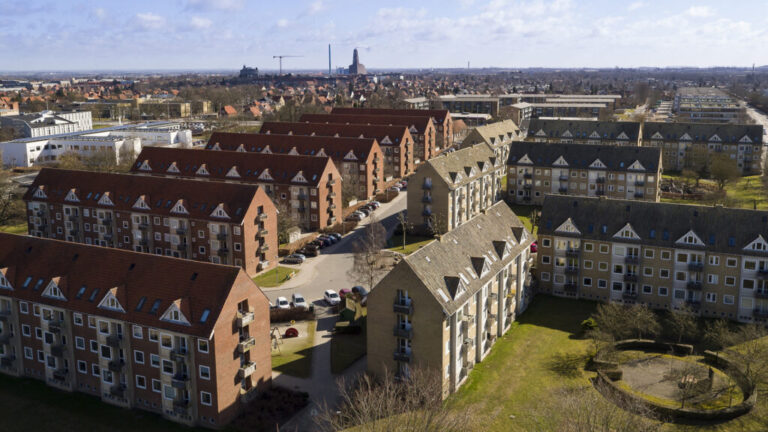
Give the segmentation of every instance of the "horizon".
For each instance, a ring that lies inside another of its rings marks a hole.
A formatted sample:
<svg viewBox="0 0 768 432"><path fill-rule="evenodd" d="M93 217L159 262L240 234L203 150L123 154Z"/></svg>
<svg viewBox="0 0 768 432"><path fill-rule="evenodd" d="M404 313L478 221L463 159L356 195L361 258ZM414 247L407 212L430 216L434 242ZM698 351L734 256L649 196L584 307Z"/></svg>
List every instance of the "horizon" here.
<svg viewBox="0 0 768 432"><path fill-rule="evenodd" d="M332 45L332 68L345 67L352 61L352 50L358 46L361 61L368 69L389 71L443 69L483 69L544 69L743 68L768 64L767 4L752 0L730 5L708 1L637 1L617 4L606 0L594 0L586 4L572 0L456 0L449 2L427 0L414 7L402 1L390 2L386 7L374 7L349 0L311 0L267 5L245 0L179 0L172 2L135 1L130 4L111 1L73 5L40 0L27 1L7 0L0 4L0 60L4 73L106 71L231 71L245 65L267 72L279 69L274 55L299 55L283 60L283 71L328 71L328 43Z"/></svg>

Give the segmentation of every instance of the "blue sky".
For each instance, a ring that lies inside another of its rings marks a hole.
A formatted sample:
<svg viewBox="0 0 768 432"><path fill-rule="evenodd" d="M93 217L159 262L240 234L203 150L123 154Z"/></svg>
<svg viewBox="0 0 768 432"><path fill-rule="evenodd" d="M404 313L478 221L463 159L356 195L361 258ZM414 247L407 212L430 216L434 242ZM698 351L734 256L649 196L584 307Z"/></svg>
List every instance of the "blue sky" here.
<svg viewBox="0 0 768 432"><path fill-rule="evenodd" d="M748 0L717 1L593 0L469 0L383 1L343 0L164 0L94 1L0 0L0 70L169 69L235 69L245 64L265 69L277 69L277 53L303 56L284 60L284 68L327 68L327 43L333 44L333 67L349 65L353 47L360 47L361 60L368 68L425 67L464 67L469 60L472 66L524 67L703 66L743 66L768 64L768 1Z"/></svg>

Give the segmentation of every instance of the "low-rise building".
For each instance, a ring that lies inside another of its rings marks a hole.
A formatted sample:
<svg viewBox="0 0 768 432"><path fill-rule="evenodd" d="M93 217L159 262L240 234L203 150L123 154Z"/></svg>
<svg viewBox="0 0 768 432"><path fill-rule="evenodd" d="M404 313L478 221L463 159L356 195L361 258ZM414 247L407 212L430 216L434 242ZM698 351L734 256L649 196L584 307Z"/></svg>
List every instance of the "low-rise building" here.
<svg viewBox="0 0 768 432"><path fill-rule="evenodd" d="M588 120L553 120L531 119L528 128L527 141L546 143L564 143L627 146L639 146L641 142L641 124L637 122L607 122Z"/></svg>
<svg viewBox="0 0 768 432"><path fill-rule="evenodd" d="M764 129L762 125L753 125L690 123L645 122L643 126L642 135L642 146L661 148L665 169L678 171L684 169L699 170L708 165L714 155L723 154L734 160L744 175L762 172L762 149Z"/></svg>
<svg viewBox="0 0 768 432"><path fill-rule="evenodd" d="M391 125L404 126L408 128L414 140L414 164L417 165L433 157L438 154L440 150L436 145L436 128L433 120L431 116L416 117L417 116L395 116L373 115L366 116L360 115L346 115L336 114L332 115L320 114L303 114L299 120L303 122L322 123L356 124L381 125Z"/></svg>
<svg viewBox="0 0 768 432"><path fill-rule="evenodd" d="M442 104L442 108L448 110L453 113L476 113L489 114L493 117L498 116L500 105L499 98L495 96L484 94L458 94L454 95L443 95L439 96L440 103Z"/></svg>
<svg viewBox="0 0 768 432"><path fill-rule="evenodd" d="M384 177L400 178L410 174L414 171L413 154L413 147L414 141L407 127L403 126L343 124L330 123L273 122L264 122L260 130L262 134L300 135L357 138L372 138L376 140L382 151L384 158Z"/></svg>
<svg viewBox="0 0 768 432"><path fill-rule="evenodd" d="M659 201L662 169L662 161L660 150L656 148L577 144L555 144L528 142L516 142L511 145L508 161L507 188L509 198L517 203L541 205L546 194L578 195L653 201Z"/></svg>
<svg viewBox="0 0 768 432"><path fill-rule="evenodd" d="M242 267L251 275L276 265L277 249L277 210L263 189L244 184L203 182L191 180L43 168L23 197L27 205L28 231L31 236L59 239L68 241Z"/></svg>
<svg viewBox="0 0 768 432"><path fill-rule="evenodd" d="M303 156L280 154L260 154L245 152L221 151L202 151L190 149L172 149L156 147L147 147L141 153L130 171L135 174L145 174L210 181L223 181L259 185L278 207L280 212L288 212L293 220L303 229L314 231L329 227L342 220L341 175L329 157Z"/></svg>
<svg viewBox="0 0 768 432"><path fill-rule="evenodd" d="M379 376L387 372L407 377L411 368L429 368L439 371L444 397L455 391L463 384L474 365L484 359L497 339L526 308L531 297L529 271L531 265L530 248L533 238L511 209L501 201L472 218L471 222L458 227L403 259L376 286L368 295L367 356L368 371Z"/></svg>
<svg viewBox="0 0 768 432"><path fill-rule="evenodd" d="M704 316L765 324L768 320L768 235L768 212L733 208L592 198L579 198L551 195L545 198L539 224L537 269L540 291L562 296L630 304L643 304L655 309L677 310L686 307Z"/></svg>
<svg viewBox="0 0 768 432"><path fill-rule="evenodd" d="M745 107L736 99L724 91L714 87L684 87L677 90L673 103L673 109L679 119L686 122L727 123L737 123L740 117L745 117Z"/></svg>
<svg viewBox="0 0 768 432"><path fill-rule="evenodd" d="M294 155L328 157L332 159L343 179L344 194L361 199L371 199L384 187L383 158L382 152L376 140L371 138L349 138L293 135L214 133L210 138L206 147L207 150L219 150L261 153L268 154L272 153Z"/></svg>
<svg viewBox="0 0 768 432"><path fill-rule="evenodd" d="M441 155L428 161L418 169L409 180L407 208L410 222L417 231L442 233L452 230L502 199L502 179L505 175L506 165L484 143Z"/></svg>
<svg viewBox="0 0 768 432"><path fill-rule="evenodd" d="M21 136L25 138L35 138L45 136L92 130L92 117L90 111L56 112L48 110L39 112L40 113L0 116L0 126L14 129Z"/></svg>
<svg viewBox="0 0 768 432"><path fill-rule="evenodd" d="M447 109L428 109L417 110L413 109L355 108L334 107L331 114L354 115L373 115L396 116L414 116L421 117L425 115L431 116L434 120L436 129L436 135L437 139L436 146L439 149L445 150L453 145L453 122L451 114Z"/></svg>
<svg viewBox="0 0 768 432"><path fill-rule="evenodd" d="M82 392L123 408L139 408L187 425L217 427L227 424L241 411L246 401L251 400L271 385L269 305L266 297L242 269L46 239L0 233L0 373L37 379L58 390Z"/></svg>
<svg viewBox="0 0 768 432"><path fill-rule="evenodd" d="M512 144L513 140L518 141L524 139L522 132L514 121L510 120L506 120L477 127L472 129L465 138L462 143L462 147L470 147L481 143L486 145L493 151L496 156L502 160L507 160L509 153L509 146Z"/></svg>

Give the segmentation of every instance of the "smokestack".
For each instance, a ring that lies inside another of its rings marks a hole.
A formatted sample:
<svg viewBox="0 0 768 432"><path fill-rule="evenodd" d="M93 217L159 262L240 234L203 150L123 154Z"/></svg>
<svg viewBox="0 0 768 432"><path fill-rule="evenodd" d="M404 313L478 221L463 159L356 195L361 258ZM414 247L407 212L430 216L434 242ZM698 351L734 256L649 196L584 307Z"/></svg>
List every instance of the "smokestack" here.
<svg viewBox="0 0 768 432"><path fill-rule="evenodd" d="M332 73L331 64L331 44L329 44L328 47L328 73L330 77Z"/></svg>

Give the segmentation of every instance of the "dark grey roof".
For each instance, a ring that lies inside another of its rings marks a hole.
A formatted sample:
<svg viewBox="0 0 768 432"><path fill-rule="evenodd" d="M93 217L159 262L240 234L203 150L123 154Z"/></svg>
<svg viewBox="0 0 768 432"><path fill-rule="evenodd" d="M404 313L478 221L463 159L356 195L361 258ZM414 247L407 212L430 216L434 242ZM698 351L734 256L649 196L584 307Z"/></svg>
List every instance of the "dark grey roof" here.
<svg viewBox="0 0 768 432"><path fill-rule="evenodd" d="M581 238L599 241L615 241L613 236L629 223L641 240L635 242L661 247L681 247L697 249L675 243L691 230L705 243L699 248L724 253L735 254L768 255L768 251L747 251L743 249L761 235L768 240L768 212L764 211L708 206L594 198L547 195L544 200L539 227L539 235L553 235L556 229L569 218L581 234ZM569 234L558 232L557 236L568 236ZM631 240L620 239L624 242L632 244Z"/></svg>
<svg viewBox="0 0 768 432"><path fill-rule="evenodd" d="M547 137L556 138L560 138L567 130L572 135L574 139L588 139L595 131L603 139L617 140L623 131L628 137L628 141L637 141L640 130L640 123L636 122L605 122L590 120L551 120L531 119L528 125L528 136L534 136L542 129Z"/></svg>
<svg viewBox="0 0 768 432"><path fill-rule="evenodd" d="M721 139L722 143L731 144L737 144L746 134L755 144L762 143L763 131L763 125L729 124L683 123L645 122L643 126L643 140L649 140L658 132L664 140L670 140L677 141L681 137L687 133L693 141L709 141L715 134Z"/></svg>
<svg viewBox="0 0 768 432"><path fill-rule="evenodd" d="M527 142L513 142L510 147L508 164L517 164L520 158L526 155L532 160L535 166L552 166L557 159L562 156L568 164L569 168L586 169L598 158L610 171L624 171L637 160L645 168L645 172L656 172L661 163L661 149L654 147L619 146L601 145L545 143Z"/></svg>

